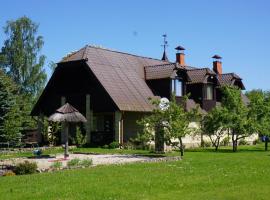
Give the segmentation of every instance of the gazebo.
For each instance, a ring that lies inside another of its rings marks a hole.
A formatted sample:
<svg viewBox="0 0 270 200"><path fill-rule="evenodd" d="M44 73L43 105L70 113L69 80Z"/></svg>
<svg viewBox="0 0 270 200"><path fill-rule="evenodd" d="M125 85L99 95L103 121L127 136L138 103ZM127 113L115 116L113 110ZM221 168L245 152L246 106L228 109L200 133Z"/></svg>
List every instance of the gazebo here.
<svg viewBox="0 0 270 200"><path fill-rule="evenodd" d="M64 155L65 159L69 156L68 151L68 137L69 123L85 122L87 121L85 117L76 109L71 105L68 103L67 103L64 105L55 111L56 112L50 116L48 120L50 121L57 122L62 122L63 124L65 136L65 151Z"/></svg>

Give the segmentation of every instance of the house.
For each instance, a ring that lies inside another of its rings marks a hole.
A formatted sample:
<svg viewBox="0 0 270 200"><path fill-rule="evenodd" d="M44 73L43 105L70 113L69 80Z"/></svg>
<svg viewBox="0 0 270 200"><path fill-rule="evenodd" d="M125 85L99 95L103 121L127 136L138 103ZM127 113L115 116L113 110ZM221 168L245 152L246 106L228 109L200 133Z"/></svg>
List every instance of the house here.
<svg viewBox="0 0 270 200"><path fill-rule="evenodd" d="M245 89L241 78L237 75L233 73L226 74L222 73L222 68L221 57L217 55L214 56L213 69L207 68L198 68L186 65L185 60L184 48L180 46L177 47L176 62L168 62L165 50L162 59L155 59L106 49L87 45L81 49L65 57L57 66L53 74L37 102L34 106L31 115L38 116L40 120L45 116L49 116L58 108L66 102L68 102L86 116L85 132L87 137L87 141L99 145L105 144L115 141L122 143L126 142L131 138L136 136L139 128L135 122L146 114L151 112L153 108L148 98L157 96L171 98L172 92L175 92L177 101L181 102L182 96L189 93L190 97L186 104L186 109L194 108L198 103L202 110L207 112L220 102L222 96L219 88L224 85L235 85L241 90ZM248 101L244 95L243 100Z"/></svg>

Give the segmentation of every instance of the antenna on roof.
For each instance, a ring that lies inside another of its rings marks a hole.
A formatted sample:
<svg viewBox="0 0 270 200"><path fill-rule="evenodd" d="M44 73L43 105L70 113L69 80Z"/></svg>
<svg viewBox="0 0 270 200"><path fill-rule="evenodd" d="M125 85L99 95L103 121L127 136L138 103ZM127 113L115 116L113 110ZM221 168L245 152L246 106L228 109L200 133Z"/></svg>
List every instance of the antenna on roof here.
<svg viewBox="0 0 270 200"><path fill-rule="evenodd" d="M169 61L167 56L166 53L166 47L170 46L168 44L167 38L167 34L163 34L162 37L164 38L163 43L164 44L160 46L163 46L164 52L163 50L163 55L161 60L165 61Z"/></svg>

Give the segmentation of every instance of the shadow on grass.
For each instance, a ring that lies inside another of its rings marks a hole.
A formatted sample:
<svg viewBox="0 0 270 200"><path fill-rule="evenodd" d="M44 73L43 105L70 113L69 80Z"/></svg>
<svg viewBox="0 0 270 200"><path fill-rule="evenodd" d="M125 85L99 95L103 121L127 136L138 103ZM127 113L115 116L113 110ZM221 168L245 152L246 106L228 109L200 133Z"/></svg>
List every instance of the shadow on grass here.
<svg viewBox="0 0 270 200"><path fill-rule="evenodd" d="M29 156L26 158L31 159L42 159L55 158L55 156L46 155L43 155L39 156Z"/></svg>
<svg viewBox="0 0 270 200"><path fill-rule="evenodd" d="M184 151L189 152L205 152L222 153L229 153L246 152L265 152L264 148L261 146L255 146L249 145L251 146L238 146L237 152L233 152L232 147L232 146L227 147L223 147L219 148L216 152L214 148L201 148L187 149Z"/></svg>

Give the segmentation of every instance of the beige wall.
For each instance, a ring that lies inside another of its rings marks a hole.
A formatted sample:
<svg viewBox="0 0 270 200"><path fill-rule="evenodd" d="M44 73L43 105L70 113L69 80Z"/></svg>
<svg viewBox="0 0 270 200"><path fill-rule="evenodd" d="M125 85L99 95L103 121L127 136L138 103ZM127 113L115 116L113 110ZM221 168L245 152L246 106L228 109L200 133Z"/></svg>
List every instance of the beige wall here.
<svg viewBox="0 0 270 200"><path fill-rule="evenodd" d="M136 137L138 132L141 131L141 127L135 122L140 119L144 116L145 116L145 113L133 112L124 112L123 121L123 128L124 142L126 142L131 138L132 138Z"/></svg>

